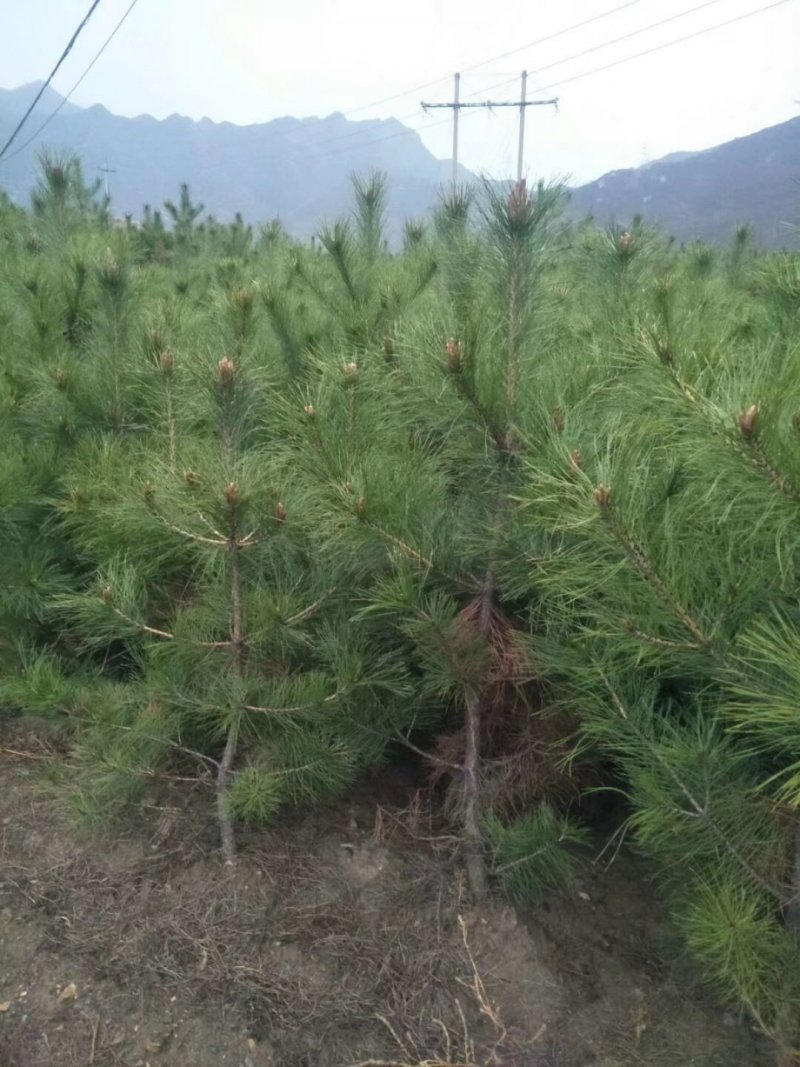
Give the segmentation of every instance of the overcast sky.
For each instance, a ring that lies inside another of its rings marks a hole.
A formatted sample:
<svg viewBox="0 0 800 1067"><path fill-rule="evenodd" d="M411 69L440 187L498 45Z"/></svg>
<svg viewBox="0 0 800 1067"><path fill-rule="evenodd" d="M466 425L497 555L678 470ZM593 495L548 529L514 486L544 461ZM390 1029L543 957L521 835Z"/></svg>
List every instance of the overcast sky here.
<svg viewBox="0 0 800 1067"><path fill-rule="evenodd" d="M676 150L708 147L800 114L800 0L793 0L713 32L573 81L574 77L765 6L770 0L591 0L396 0L139 0L127 22L72 99L81 106L100 102L117 114L166 116L175 113L247 124L286 115L309 116L341 111L356 119L396 116L417 130L437 157L451 156L450 112L422 113L418 101L450 99L453 71L462 70L462 99L515 99L520 69L530 70L530 95L559 96L560 108L529 108L526 170L530 176L565 177L578 182ZM1 0L0 79L6 89L45 77L88 7L87 0ZM516 116L510 112L462 112L461 162L499 178L512 172L516 158ZM73 86L131 0L103 0L53 84L63 94ZM605 47L597 47L666 19L672 21ZM608 11L614 13L565 34L559 31ZM677 19L672 17L702 4L702 8ZM395 94L406 94L384 103L373 102Z"/></svg>

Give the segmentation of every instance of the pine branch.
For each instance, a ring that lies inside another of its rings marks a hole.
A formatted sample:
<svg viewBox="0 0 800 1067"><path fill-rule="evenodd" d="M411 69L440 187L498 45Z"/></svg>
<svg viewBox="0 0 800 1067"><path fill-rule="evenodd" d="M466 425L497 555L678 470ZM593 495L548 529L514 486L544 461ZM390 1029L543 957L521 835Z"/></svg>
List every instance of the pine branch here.
<svg viewBox="0 0 800 1067"><path fill-rule="evenodd" d="M197 516L200 520L219 540L217 543L227 543L227 539L224 533L220 531L215 527L213 525L207 517L198 511Z"/></svg>
<svg viewBox="0 0 800 1067"><path fill-rule="evenodd" d="M478 418L485 431L499 452L508 452L508 437L501 427L497 426L488 409L481 403L464 373L460 355L457 363L451 363L449 377L457 393L469 406ZM454 343L459 346L460 353L460 341Z"/></svg>
<svg viewBox="0 0 800 1067"><path fill-rule="evenodd" d="M435 566L432 560L428 558L401 539L387 530L382 526L371 520L367 520L366 525L401 550L404 555L430 570L436 570Z"/></svg>
<svg viewBox="0 0 800 1067"><path fill-rule="evenodd" d="M739 434L732 433L727 427L722 425L706 399L681 375L672 359L660 359L670 379L681 394L689 401L693 408L702 412L712 433L726 442L741 457L783 495L800 503L800 492L791 483L770 461L757 432L757 422L760 414L757 405L752 405L746 410L739 413L737 421Z"/></svg>
<svg viewBox="0 0 800 1067"><path fill-rule="evenodd" d="M315 709L315 708L333 703L339 699L344 694L345 690L338 690L333 693L318 701L298 705L278 707L278 706L273 707L249 705L244 705L244 710L251 712L272 715L289 714L298 713Z"/></svg>
<svg viewBox="0 0 800 1067"><path fill-rule="evenodd" d="M596 662L596 668L620 717L636 730L637 734L655 760L684 797L692 810L693 815L706 825L728 853L742 869L752 884L766 893L782 908L786 906L786 898L782 888L771 883L759 873L741 853L736 845L713 819L707 803L702 805L655 744L636 728L619 696L608 678Z"/></svg>
<svg viewBox="0 0 800 1067"><path fill-rule="evenodd" d="M169 632L155 628L134 619L112 604L110 606L113 613L142 632L165 639L171 640L175 640L175 635Z"/></svg>
<svg viewBox="0 0 800 1067"><path fill-rule="evenodd" d="M228 543L226 538L222 537L213 539L185 530L170 522L156 511L153 512L166 528L193 542L209 545L216 547L226 547Z"/></svg>
<svg viewBox="0 0 800 1067"><path fill-rule="evenodd" d="M324 593L317 600L286 620L286 625L295 625L312 617L318 612L335 590L335 587L332 587Z"/></svg>
<svg viewBox="0 0 800 1067"><path fill-rule="evenodd" d="M747 436L743 432L741 438L737 439L728 433L728 439L733 445L735 451L749 461L750 465L763 475L778 492L797 503L800 503L800 492L792 485L788 479L778 471L770 461L765 452L762 443L757 436ZM741 427L742 417L740 413L739 422Z"/></svg>
<svg viewBox="0 0 800 1067"><path fill-rule="evenodd" d="M645 642L661 648L678 651L701 651L703 647L700 643L693 643L689 642L685 643L673 641L643 632L634 626L631 620L625 619L624 625L627 632Z"/></svg>
<svg viewBox="0 0 800 1067"><path fill-rule="evenodd" d="M694 638L698 645L703 648L710 646L710 640L689 612L663 582L642 546L631 536L624 523L614 511L610 491L604 486L598 486L594 492L594 499L603 520L621 545L629 561L636 570L656 592L660 598L670 609Z"/></svg>
<svg viewBox="0 0 800 1067"><path fill-rule="evenodd" d="M144 633L167 640L178 640L173 633L155 628L136 620L119 609L110 603L111 610L119 617L137 629ZM199 647L209 649L228 649L232 646L230 641L219 641L217 642L191 642Z"/></svg>

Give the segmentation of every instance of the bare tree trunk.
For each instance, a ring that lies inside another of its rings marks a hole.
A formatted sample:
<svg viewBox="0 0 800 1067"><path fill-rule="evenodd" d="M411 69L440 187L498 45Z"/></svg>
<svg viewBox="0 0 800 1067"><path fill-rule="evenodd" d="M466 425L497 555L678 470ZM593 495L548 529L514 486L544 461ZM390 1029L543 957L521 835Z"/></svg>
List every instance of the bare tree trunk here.
<svg viewBox="0 0 800 1067"><path fill-rule="evenodd" d="M234 484L230 483L226 491L229 507L229 527L228 550L230 554L230 651L236 675L242 675L244 657L242 584L236 510L238 491ZM236 854L235 838L228 791L238 744L239 721L238 714L228 728L226 742L217 777L217 808L223 855L226 866L234 866Z"/></svg>
<svg viewBox="0 0 800 1067"><path fill-rule="evenodd" d="M794 829L792 867L790 877L788 900L785 910L785 919L787 928L794 937L800 950L800 818L798 818Z"/></svg>
<svg viewBox="0 0 800 1067"><path fill-rule="evenodd" d="M778 1046L777 1057L777 1067L798 1067L800 1063L800 1023L790 1003L779 1012L775 1027L775 1035ZM798 954L800 955L800 819L797 819L794 830L791 868L789 882L787 901L784 911L784 918L788 932L794 939Z"/></svg>
<svg viewBox="0 0 800 1067"><path fill-rule="evenodd" d="M482 714L484 693L479 690L468 693L466 711L466 728L464 768L464 819L465 861L470 889L475 900L479 902L485 898L488 886L488 879L485 860L481 805L481 752ZM490 632L494 591L494 577L489 571L485 577L480 595L477 629L486 638Z"/></svg>
<svg viewBox="0 0 800 1067"><path fill-rule="evenodd" d="M223 857L226 867L235 865L236 852L235 838L228 794L228 787L230 782L233 762L235 757L238 737L238 722L229 727L224 752L219 767L217 777L217 809Z"/></svg>
<svg viewBox="0 0 800 1067"><path fill-rule="evenodd" d="M481 696L477 693L473 693L468 697L466 715L466 736L464 770L464 815L465 861L470 890L475 900L479 902L485 898L487 890L487 878L481 822L480 785Z"/></svg>

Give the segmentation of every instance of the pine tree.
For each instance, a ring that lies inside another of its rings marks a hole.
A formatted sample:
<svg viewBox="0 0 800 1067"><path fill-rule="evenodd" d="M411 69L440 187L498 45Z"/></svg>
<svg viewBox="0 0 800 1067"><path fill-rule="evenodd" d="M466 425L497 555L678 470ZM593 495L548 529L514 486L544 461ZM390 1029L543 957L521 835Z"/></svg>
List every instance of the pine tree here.
<svg viewBox="0 0 800 1067"><path fill-rule="evenodd" d="M196 221L204 210L204 204L196 204L192 202L188 183L183 182L180 187L179 199L177 203L171 200L164 201L164 209L173 224L173 234L176 247L181 252L191 251Z"/></svg>
<svg viewBox="0 0 800 1067"><path fill-rule="evenodd" d="M214 770L223 855L233 862L235 818L268 818L280 804L339 789L379 757L387 744L387 717L404 721L400 702L407 689L403 664L379 648L367 625L352 632L348 597L356 561L315 551L316 504L295 488L275 439L288 407L301 400L300 387L274 345L265 352L257 286L245 283L237 263L225 257L224 237L218 241L219 272L191 267L185 291L162 289L158 270L148 280L149 320L140 315L141 297L131 269L134 235L117 234L117 249L97 247L90 271L91 313L78 364L63 373L69 442L51 489L53 534L73 552L73 572L67 588L48 587L47 614L61 639L38 635L20 652L22 672L3 686L8 697L23 707L65 714L77 728L76 758L83 767L81 801L86 810L112 810L137 796L148 776L174 757L196 761ZM205 286L207 299L196 304L190 289ZM57 329L52 307L39 317ZM41 361L51 358L50 343L42 345Z"/></svg>
<svg viewBox="0 0 800 1067"><path fill-rule="evenodd" d="M639 842L658 862L689 946L715 979L778 1042L782 1063L796 1062L800 951L796 915L797 877L796 746L785 710L796 688L788 672L795 620L798 475L792 415L797 389L795 359L787 360L779 337L766 347L741 325L753 314L746 301L719 300L718 278L688 281L674 260L640 291L619 296L622 316L595 351L594 386L563 401L546 450L529 461L530 482L524 493L532 529L547 539L531 570L529 590L545 604L551 642L539 654L584 713L584 736L613 758L633 807L631 822Z"/></svg>
<svg viewBox="0 0 800 1067"><path fill-rule="evenodd" d="M799 430L797 256L759 253L744 230L723 250L694 245L683 251L641 222L610 232L558 223L559 190L517 187L448 194L429 225L407 225L402 255L388 251L383 226L386 186L376 174L354 183L354 215L326 228L312 248L293 243L276 224L255 235L244 222L203 221L185 186L167 229L156 211L141 224L111 230L103 202L72 159L48 159L29 213L0 200L0 524L0 694L5 705L51 714L72 733L71 783L82 811L110 814L140 797L150 778L176 765L214 783L224 857L233 860L235 821L269 819L281 807L345 789L398 743L422 753L462 829L463 854L476 897L494 876L518 902L572 877L586 835L571 815L584 778L623 795L629 836L651 859L689 950L720 990L775 1041L781 1067L798 1062L800 998L800 744L797 731Z"/></svg>
<svg viewBox="0 0 800 1067"><path fill-rule="evenodd" d="M464 852L472 890L478 899L486 893L487 830L493 823L484 809L484 795L495 793L496 819L506 818L516 790L518 801L543 787L564 788L564 778L553 769L555 742L542 715L531 738L530 683L536 674L528 654L529 610L510 591L509 563L521 534L515 519L521 455L528 445L527 404L539 325L536 303L547 253L547 229L559 204L559 190L513 188L506 197L488 191L484 241L468 228L469 203L460 196L443 205L437 224L446 241L440 252L446 301L425 317L397 327L383 354L368 346L358 361L321 361L305 436L299 444L294 466L326 501L322 528L330 544L352 543L360 554L367 589L362 618L382 617L393 628L395 641L419 671L417 725L429 729L450 718L450 740L441 743L432 761L460 781L459 809L464 831ZM525 772L533 759L543 763L549 744L549 767L534 786ZM541 846L541 823L530 830L539 840L530 855ZM340 250L336 245L327 252L336 260ZM453 730L455 708L460 720Z"/></svg>

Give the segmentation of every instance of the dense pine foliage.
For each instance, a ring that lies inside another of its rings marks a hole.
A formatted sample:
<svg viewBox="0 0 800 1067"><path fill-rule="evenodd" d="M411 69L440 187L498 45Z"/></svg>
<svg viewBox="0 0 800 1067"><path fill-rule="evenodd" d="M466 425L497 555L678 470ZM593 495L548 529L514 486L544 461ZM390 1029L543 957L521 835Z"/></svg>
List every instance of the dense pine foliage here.
<svg viewBox="0 0 800 1067"><path fill-rule="evenodd" d="M324 229L310 247L290 243L280 227L204 222L188 191L139 224L114 224L73 160L47 160L30 212L0 202L0 532L0 697L4 707L54 717L70 741L64 788L82 815L109 817L137 802L160 771L214 779L224 859L234 862L236 823L272 819L286 806L348 791L362 773L408 745L427 754L426 764L463 839L463 858L476 896L494 880L520 901L572 876L594 827L586 797L604 789L622 795L619 832L650 857L689 951L727 997L775 1040L780 1063L799 1063L800 954L800 259L754 251L744 229L730 248L680 248L641 225L613 234L562 223L557 188L447 195L433 220L407 225L403 253L387 251L381 224L385 189L377 176L354 183L354 215Z"/></svg>

